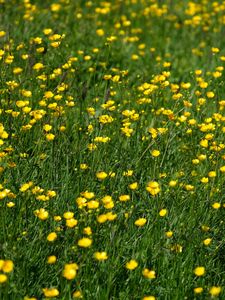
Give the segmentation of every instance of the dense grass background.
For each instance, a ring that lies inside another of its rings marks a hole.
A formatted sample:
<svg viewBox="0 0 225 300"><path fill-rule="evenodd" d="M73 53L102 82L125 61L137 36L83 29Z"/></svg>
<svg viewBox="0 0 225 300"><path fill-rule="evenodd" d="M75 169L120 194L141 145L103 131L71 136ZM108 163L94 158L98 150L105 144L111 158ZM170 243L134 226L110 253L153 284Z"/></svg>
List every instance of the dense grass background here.
<svg viewBox="0 0 225 300"><path fill-rule="evenodd" d="M0 175L0 259L13 261L14 268L8 273L0 262L0 274L7 274L7 281L0 283L0 299L46 299L43 288L56 288L59 292L57 299L69 299L81 297L85 299L160 299L165 300L225 298L224 285L225 281L224 198L224 147L225 119L224 64L225 58L224 45L225 5L223 1L163 1L145 0L107 1L14 1L0 0L0 7ZM63 271L67 263L77 263L79 269L72 280L65 279ZM72 228L67 227L64 213L73 212L78 224ZM147 184L153 181L159 184L160 192L154 196L146 190ZM78 242L83 236L92 239L92 246L85 248L79 247ZM107 251L108 260L99 261L92 256L98 251ZM146 279L142 273L144 268L156 271L155 279ZM137 260L138 266L133 270L126 269L126 263L132 259ZM101 199L108 194L112 197L111 207L106 208ZM199 277L193 273L197 266L205 266L205 274ZM99 222L99 215L106 216L110 211L116 219ZM46 240L50 232L57 232L57 238L53 243ZM146 218L146 224L140 228L133 223L140 218ZM83 195L85 191L94 192L95 203ZM48 195L49 191L55 191L55 196L38 200L37 195ZM37 212L43 207L49 215L43 220ZM50 265L47 258L54 254L58 260ZM97 172L105 172L107 176L104 180L96 177ZM130 199L126 202L120 201L120 195L129 195ZM220 293L213 293L212 286L221 287ZM158 214L163 208L168 213L163 217ZM85 230L89 225L93 232L88 236ZM139 184L135 190L128 186L135 182ZM80 196L87 203L79 207ZM204 288L200 294L196 293L197 286ZM52 125L50 131L45 131L46 125ZM159 150L159 156L154 156L153 150ZM208 246L203 241L211 239Z"/></svg>

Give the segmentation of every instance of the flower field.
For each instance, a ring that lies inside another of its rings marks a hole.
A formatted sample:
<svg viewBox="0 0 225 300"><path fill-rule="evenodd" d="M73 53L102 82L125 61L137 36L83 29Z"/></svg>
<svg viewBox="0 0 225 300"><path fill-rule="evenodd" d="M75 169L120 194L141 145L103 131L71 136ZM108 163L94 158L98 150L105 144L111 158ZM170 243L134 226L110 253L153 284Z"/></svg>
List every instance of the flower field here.
<svg viewBox="0 0 225 300"><path fill-rule="evenodd" d="M225 63L225 1L116 0L112 1L58 0L0 0L0 246L0 300L82 299L90 300L190 300L225 299Z"/></svg>

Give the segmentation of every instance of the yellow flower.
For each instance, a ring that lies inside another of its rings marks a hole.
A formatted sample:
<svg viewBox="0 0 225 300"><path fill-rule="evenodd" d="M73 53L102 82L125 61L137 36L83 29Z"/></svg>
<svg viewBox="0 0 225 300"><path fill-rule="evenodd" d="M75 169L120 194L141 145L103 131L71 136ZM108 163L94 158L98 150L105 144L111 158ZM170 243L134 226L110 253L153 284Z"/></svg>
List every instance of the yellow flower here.
<svg viewBox="0 0 225 300"><path fill-rule="evenodd" d="M173 236L173 232L172 231L168 231L164 234L166 234L166 237L171 238Z"/></svg>
<svg viewBox="0 0 225 300"><path fill-rule="evenodd" d="M23 69L19 67L17 67L13 69L13 74L18 74L22 73Z"/></svg>
<svg viewBox="0 0 225 300"><path fill-rule="evenodd" d="M203 292L203 288L201 287L196 287L198 288L194 288L194 293L199 294Z"/></svg>
<svg viewBox="0 0 225 300"><path fill-rule="evenodd" d="M100 123L105 124L113 122L113 120L114 120L112 116L106 115L103 115L99 116L99 121Z"/></svg>
<svg viewBox="0 0 225 300"><path fill-rule="evenodd" d="M212 207L215 209L219 209L221 206L221 204L217 202L216 202L212 204Z"/></svg>
<svg viewBox="0 0 225 300"><path fill-rule="evenodd" d="M52 129L52 126L48 124L45 124L43 127L44 131L48 132L49 131Z"/></svg>
<svg viewBox="0 0 225 300"><path fill-rule="evenodd" d="M129 188L132 190L134 190L138 188L138 184L139 183L135 182L131 184L130 183Z"/></svg>
<svg viewBox="0 0 225 300"><path fill-rule="evenodd" d="M212 47L211 50L213 53L217 53L221 50L220 49L216 47Z"/></svg>
<svg viewBox="0 0 225 300"><path fill-rule="evenodd" d="M92 239L87 238L83 238L78 241L78 246L85 248L90 247L92 243Z"/></svg>
<svg viewBox="0 0 225 300"><path fill-rule="evenodd" d="M214 92L210 91L206 93L207 97L210 98L214 98L215 95Z"/></svg>
<svg viewBox="0 0 225 300"><path fill-rule="evenodd" d="M110 80L112 77L112 75L108 74L110 75L105 74L107 75L104 75L103 79L106 80Z"/></svg>
<svg viewBox="0 0 225 300"><path fill-rule="evenodd" d="M87 203L87 207L90 209L97 209L99 206L99 202L96 200L92 200L88 202Z"/></svg>
<svg viewBox="0 0 225 300"><path fill-rule="evenodd" d="M55 255L50 255L52 256L48 256L47 261L48 264L54 264L56 262L57 258Z"/></svg>
<svg viewBox="0 0 225 300"><path fill-rule="evenodd" d="M102 172L98 172L97 171L96 176L99 180L105 180L103 179L107 178L108 174L106 172L100 171Z"/></svg>
<svg viewBox="0 0 225 300"><path fill-rule="evenodd" d="M146 268L142 271L142 275L146 278L148 279L152 279L156 278L156 272L154 270L150 270Z"/></svg>
<svg viewBox="0 0 225 300"><path fill-rule="evenodd" d="M44 65L41 63L36 63L33 67L33 69L39 71L39 70L44 68Z"/></svg>
<svg viewBox="0 0 225 300"><path fill-rule="evenodd" d="M48 133L50 134L46 134L46 138L49 142L50 141L54 140L55 136L54 134Z"/></svg>
<svg viewBox="0 0 225 300"><path fill-rule="evenodd" d="M145 225L147 221L147 219L145 218L140 218L136 220L134 224L139 227L141 227Z"/></svg>
<svg viewBox="0 0 225 300"><path fill-rule="evenodd" d="M212 239L210 238L206 238L203 242L204 245L207 246L211 243Z"/></svg>
<svg viewBox="0 0 225 300"><path fill-rule="evenodd" d="M205 148L209 147L208 146L208 140L204 139L200 141L200 145Z"/></svg>
<svg viewBox="0 0 225 300"><path fill-rule="evenodd" d="M194 269L194 274L197 276L203 276L205 273L205 267L201 266L197 267Z"/></svg>
<svg viewBox="0 0 225 300"><path fill-rule="evenodd" d="M172 179L169 183L170 188L171 187L175 187L177 185L177 181L173 180Z"/></svg>
<svg viewBox="0 0 225 300"><path fill-rule="evenodd" d="M120 78L120 75L116 75L114 76L113 76L111 80L114 82L119 82Z"/></svg>
<svg viewBox="0 0 225 300"><path fill-rule="evenodd" d="M130 196L128 195L121 195L120 197L119 195L119 199L121 202L125 202L130 200Z"/></svg>
<svg viewBox="0 0 225 300"><path fill-rule="evenodd" d="M131 259L130 261L126 263L126 268L129 270L133 270L137 268L138 264L136 260Z"/></svg>
<svg viewBox="0 0 225 300"><path fill-rule="evenodd" d="M14 267L13 261L9 260L5 260L1 269L4 271L2 272L8 273L12 272Z"/></svg>
<svg viewBox="0 0 225 300"><path fill-rule="evenodd" d="M86 206L87 204L86 205L87 200L83 197L78 197L76 200L76 202L78 206L80 209Z"/></svg>
<svg viewBox="0 0 225 300"><path fill-rule="evenodd" d="M159 213L159 216L162 217L166 216L167 214L167 209L161 209Z"/></svg>
<svg viewBox="0 0 225 300"><path fill-rule="evenodd" d="M53 12L57 12L61 9L61 5L57 3L53 3L52 5L51 3L51 11Z"/></svg>
<svg viewBox="0 0 225 300"><path fill-rule="evenodd" d="M104 208L108 209L112 209L114 206L114 202L112 201L110 201L104 204Z"/></svg>
<svg viewBox="0 0 225 300"><path fill-rule="evenodd" d="M158 157L160 155L160 151L158 150L153 150L152 149L151 154L153 157Z"/></svg>
<svg viewBox="0 0 225 300"><path fill-rule="evenodd" d="M6 34L6 32L4 31L0 31L0 37L4 37Z"/></svg>
<svg viewBox="0 0 225 300"><path fill-rule="evenodd" d="M66 127L62 125L62 126L59 127L59 129L62 133L63 132L66 130Z"/></svg>
<svg viewBox="0 0 225 300"><path fill-rule="evenodd" d="M35 210L34 213L40 220L45 220L47 219L49 215L48 210L47 212L44 208L40 208L40 210Z"/></svg>
<svg viewBox="0 0 225 300"><path fill-rule="evenodd" d="M210 288L209 292L211 295L212 296L218 296L221 292L221 287L214 286Z"/></svg>
<svg viewBox="0 0 225 300"><path fill-rule="evenodd" d="M225 171L225 166L221 166L220 169L220 170L223 174Z"/></svg>
<svg viewBox="0 0 225 300"><path fill-rule="evenodd" d="M79 266L75 263L69 263L71 264L66 264L64 267L63 274L63 278L64 276L67 280L71 280L75 278L77 273L78 267Z"/></svg>
<svg viewBox="0 0 225 300"><path fill-rule="evenodd" d="M111 196L107 195L102 198L102 202L105 204L111 203L113 200Z"/></svg>
<svg viewBox="0 0 225 300"><path fill-rule="evenodd" d="M200 161L204 161L207 157L206 155L202 154L201 153L198 157L198 158Z"/></svg>
<svg viewBox="0 0 225 300"><path fill-rule="evenodd" d="M77 290L78 291L73 292L73 296L72 294L73 298L83 298L82 293L81 292Z"/></svg>
<svg viewBox="0 0 225 300"><path fill-rule="evenodd" d="M20 191L23 192L27 191L33 184L33 182L29 182L24 184L20 187Z"/></svg>
<svg viewBox="0 0 225 300"><path fill-rule="evenodd" d="M98 216L97 219L98 223L105 223L108 219L106 214L102 214Z"/></svg>
<svg viewBox="0 0 225 300"><path fill-rule="evenodd" d="M67 211L69 212L65 212L63 215L63 216L65 219L69 219L73 218L74 214L73 212Z"/></svg>
<svg viewBox="0 0 225 300"><path fill-rule="evenodd" d="M200 181L203 183L208 183L209 182L209 178L207 177L203 177L203 179L202 177Z"/></svg>
<svg viewBox="0 0 225 300"><path fill-rule="evenodd" d="M179 244L174 244L171 248L171 250L177 253L181 253L183 249L183 247Z"/></svg>
<svg viewBox="0 0 225 300"><path fill-rule="evenodd" d="M55 41L57 42L53 42L49 44L54 48L56 48L60 46L61 42L62 41Z"/></svg>
<svg viewBox="0 0 225 300"><path fill-rule="evenodd" d="M147 185L146 190L153 196L157 195L161 190L159 184L155 181L150 181Z"/></svg>
<svg viewBox="0 0 225 300"><path fill-rule="evenodd" d="M192 163L195 165L199 164L200 160L199 162L199 159L194 159L193 158Z"/></svg>
<svg viewBox="0 0 225 300"><path fill-rule="evenodd" d="M145 296L141 299L144 300L155 300L157 299L153 296L151 295L149 296Z"/></svg>
<svg viewBox="0 0 225 300"><path fill-rule="evenodd" d="M11 208L15 206L15 203L10 201L9 203L8 201L7 205L6 203L7 207Z"/></svg>
<svg viewBox="0 0 225 300"><path fill-rule="evenodd" d="M54 96L53 92L49 91L46 91L44 94L44 98L50 99L50 98L54 97Z"/></svg>
<svg viewBox="0 0 225 300"><path fill-rule="evenodd" d="M107 214L106 212L107 219L110 221L112 221L116 219L117 218L117 214L113 214L112 212L108 212Z"/></svg>
<svg viewBox="0 0 225 300"><path fill-rule="evenodd" d="M210 171L208 174L208 176L212 178L215 177L216 177L216 172L214 171Z"/></svg>
<svg viewBox="0 0 225 300"><path fill-rule="evenodd" d="M94 257L96 260L103 261L108 259L107 253L105 252L95 252L94 255Z"/></svg>
<svg viewBox="0 0 225 300"><path fill-rule="evenodd" d="M86 55L85 57L84 55L84 60L87 61L91 60L91 56L90 55Z"/></svg>
<svg viewBox="0 0 225 300"><path fill-rule="evenodd" d="M72 218L71 219L67 219L66 222L66 226L70 228L71 228L75 227L78 223L78 221L76 219Z"/></svg>
<svg viewBox="0 0 225 300"><path fill-rule="evenodd" d="M52 33L52 29L50 28L45 28L43 31L44 34L47 35L51 34Z"/></svg>
<svg viewBox="0 0 225 300"><path fill-rule="evenodd" d="M49 242L54 242L57 238L57 234L54 232L50 232L52 233L48 234L47 239Z"/></svg>
<svg viewBox="0 0 225 300"><path fill-rule="evenodd" d="M0 274L0 284L6 282L8 277L6 277L8 276L4 274Z"/></svg>
<svg viewBox="0 0 225 300"><path fill-rule="evenodd" d="M123 176L125 176L129 177L133 175L133 170L128 170L123 172Z"/></svg>
<svg viewBox="0 0 225 300"><path fill-rule="evenodd" d="M85 227L83 230L83 233L87 235L91 235L92 233L91 227L87 226L89 227Z"/></svg>
<svg viewBox="0 0 225 300"><path fill-rule="evenodd" d="M47 192L47 196L49 196L51 198L56 196L56 192L52 190L48 190Z"/></svg>
<svg viewBox="0 0 225 300"><path fill-rule="evenodd" d="M90 116L94 116L96 112L95 113L95 108L91 107L89 107L86 109L88 113Z"/></svg>
<svg viewBox="0 0 225 300"><path fill-rule="evenodd" d="M190 185L191 184L187 184L186 186L185 184L185 189L188 191L193 191L194 190L194 186Z"/></svg>
<svg viewBox="0 0 225 300"><path fill-rule="evenodd" d="M36 196L36 199L42 201L48 201L49 199L49 197L45 195L40 195Z"/></svg>
<svg viewBox="0 0 225 300"><path fill-rule="evenodd" d="M42 290L44 294L45 297L50 298L56 297L60 294L59 293L58 289L54 288L43 288Z"/></svg>
<svg viewBox="0 0 225 300"><path fill-rule="evenodd" d="M105 33L103 29L97 29L96 32L97 35L100 36L104 36Z"/></svg>
<svg viewBox="0 0 225 300"><path fill-rule="evenodd" d="M95 194L93 192L85 191L86 192L82 192L81 195L87 199L89 200L95 197Z"/></svg>

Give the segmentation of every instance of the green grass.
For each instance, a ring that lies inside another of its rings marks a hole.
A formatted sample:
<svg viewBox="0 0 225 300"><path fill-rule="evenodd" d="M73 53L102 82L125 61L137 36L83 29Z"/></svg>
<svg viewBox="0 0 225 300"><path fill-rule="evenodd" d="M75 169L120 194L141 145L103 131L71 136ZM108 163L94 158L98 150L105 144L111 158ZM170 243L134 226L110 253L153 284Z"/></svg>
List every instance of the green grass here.
<svg viewBox="0 0 225 300"><path fill-rule="evenodd" d="M46 1L14 1L0 0L0 11L0 148L0 260L14 262L0 262L0 300L48 299L43 288L57 288L59 296L49 298L67 300L77 298L102 300L133 299L151 300L155 299L166 300L225 298L225 254L224 191L225 177L223 168L225 159L224 70L224 14L225 6L223 2L200 1L196 4L189 1L130 0L122 1L74 1L70 0ZM71 280L65 277L65 265L76 262L78 268ZM72 211L78 224L70 229L63 214ZM145 189L149 182L158 182L160 190L155 196ZM91 239L92 243L87 249L79 246L78 241L84 237ZM101 261L94 258L95 252L107 252L107 260ZM155 271L155 278L145 278L142 273L145 268ZM135 269L129 271L125 266L133 258L138 264ZM195 276L194 269L202 265L205 269L204 276ZM135 226L135 221L144 217L147 223L142 227ZM57 232L56 240L51 242L46 239L50 232ZM37 213L42 207L47 211L44 221ZM107 195L112 197L110 204L104 204L101 199ZM46 261L52 254L58 259L51 265ZM104 180L97 178L97 172L105 172L107 176ZM91 199L84 196L85 191L93 192L95 196ZM213 295L212 286L221 287L221 291ZM120 195L129 195L130 199L124 202L120 200ZM129 185L135 182L139 183L137 189L132 190ZM198 294L193 290L201 286L204 290ZM165 216L158 215L162 209L168 210ZM92 235L84 231L87 226L91 228ZM43 68L35 70L37 63L43 64ZM153 150L159 150L158 158L153 155ZM209 246L202 242L211 237ZM46 132L44 125L51 125L50 130ZM99 215L107 220L101 224ZM47 197L54 190L56 196ZM102 118L108 118L109 122L102 122ZM85 205L79 205L81 200L86 201ZM80 290L81 296L73 293ZM43 194L42 200L36 198ZM44 29L51 29L48 34ZM170 230L173 234L167 237Z"/></svg>

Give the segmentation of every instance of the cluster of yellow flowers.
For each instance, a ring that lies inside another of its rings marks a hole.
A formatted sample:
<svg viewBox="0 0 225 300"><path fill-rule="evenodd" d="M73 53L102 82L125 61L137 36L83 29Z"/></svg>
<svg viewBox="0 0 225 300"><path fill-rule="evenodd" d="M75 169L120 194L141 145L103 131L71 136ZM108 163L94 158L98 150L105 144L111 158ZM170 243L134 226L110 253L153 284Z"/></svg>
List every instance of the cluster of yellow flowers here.
<svg viewBox="0 0 225 300"><path fill-rule="evenodd" d="M6 282L8 278L7 274L12 272L14 267L14 265L12 261L10 260L2 260L1 258L0 263L0 283L2 283Z"/></svg>
<svg viewBox="0 0 225 300"><path fill-rule="evenodd" d="M0 26L0 59L1 75L0 98L0 223L1 229L0 242L3 259L0 259L0 296L9 297L17 290L27 300L35 300L41 298L101 298L104 290L107 298L154 300L158 297L164 298L172 291L167 288L168 282L173 281L173 286L183 283L176 298L224 297L222 272L224 243L222 236L224 231L225 133L224 67L225 57L223 42L225 1L169 1L147 0L84 1L58 0L47 2L24 0L17 5L12 1L0 0L0 6L5 15ZM177 281L177 269L183 276L182 281Z"/></svg>

